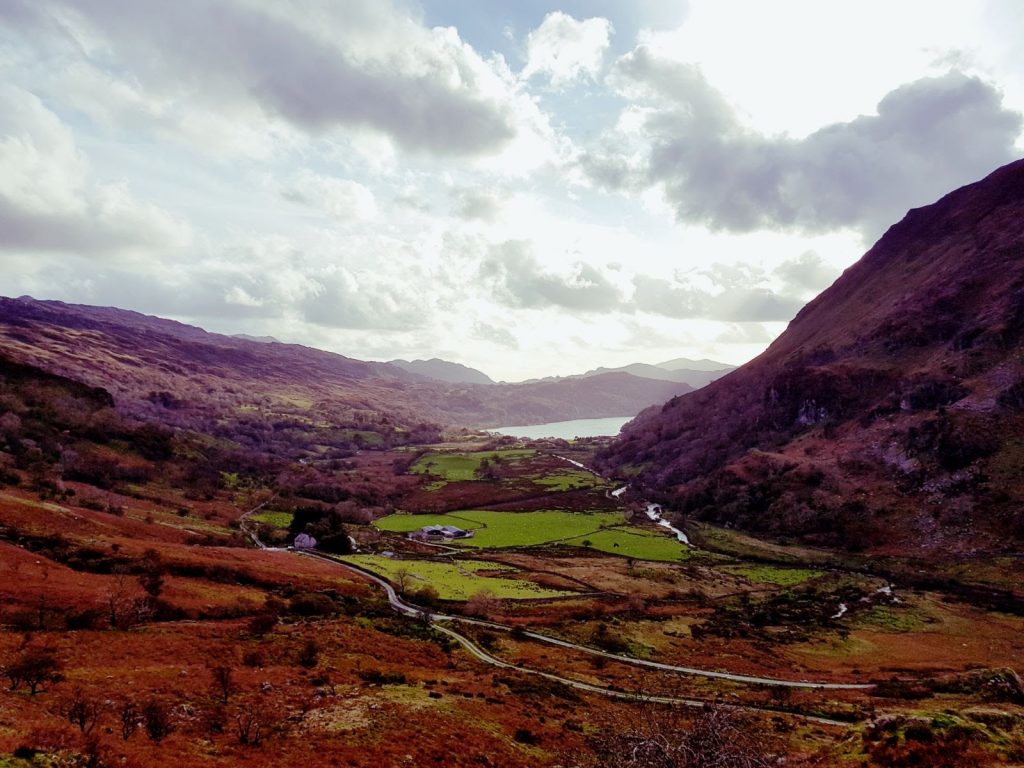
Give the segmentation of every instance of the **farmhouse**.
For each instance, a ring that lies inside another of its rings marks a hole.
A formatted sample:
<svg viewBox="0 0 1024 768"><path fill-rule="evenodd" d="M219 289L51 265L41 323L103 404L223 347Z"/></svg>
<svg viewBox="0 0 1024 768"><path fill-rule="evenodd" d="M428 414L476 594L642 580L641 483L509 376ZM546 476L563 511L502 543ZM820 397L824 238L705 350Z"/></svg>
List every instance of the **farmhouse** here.
<svg viewBox="0 0 1024 768"><path fill-rule="evenodd" d="M312 549L316 547L318 541L312 536L305 533L301 533L295 538L293 546L297 549Z"/></svg>
<svg viewBox="0 0 1024 768"><path fill-rule="evenodd" d="M466 530L450 525L428 525L410 534L411 538L428 541L460 539L472 537L473 533L471 530Z"/></svg>

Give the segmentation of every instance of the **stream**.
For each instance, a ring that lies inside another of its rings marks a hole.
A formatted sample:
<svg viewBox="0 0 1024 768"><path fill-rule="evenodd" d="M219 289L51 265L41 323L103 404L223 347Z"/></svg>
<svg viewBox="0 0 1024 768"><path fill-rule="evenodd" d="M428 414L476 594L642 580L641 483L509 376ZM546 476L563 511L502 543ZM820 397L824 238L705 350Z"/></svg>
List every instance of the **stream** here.
<svg viewBox="0 0 1024 768"><path fill-rule="evenodd" d="M670 522L662 518L661 505L653 503L648 503L646 507L646 515L652 521L672 532L680 542L691 548L695 548L689 539L686 533L672 525Z"/></svg>

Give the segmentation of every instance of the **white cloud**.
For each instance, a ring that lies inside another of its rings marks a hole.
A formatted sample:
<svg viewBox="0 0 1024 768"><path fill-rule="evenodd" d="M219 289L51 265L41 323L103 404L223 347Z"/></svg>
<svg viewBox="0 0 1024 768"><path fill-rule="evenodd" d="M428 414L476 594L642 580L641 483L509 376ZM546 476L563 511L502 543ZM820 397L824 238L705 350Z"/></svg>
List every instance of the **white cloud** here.
<svg viewBox="0 0 1024 768"><path fill-rule="evenodd" d="M506 78L460 39L455 29L426 29L388 2L357 0L344 5L310 0L297 9L290 4L264 4L226 0L213 9L203 0L180 0L174 3L141 4L131 0L99 0L85 4L53 0L13 0L6 13L18 13L21 25L35 24L35 35L52 39L57 28L67 44L63 54L77 65L76 80L85 86L75 96L81 107L109 121L166 131L171 126L189 132L217 124L216 113L229 118L218 127L234 136L230 123L262 125L271 137L285 126L313 138L340 129L377 131L407 151L439 156L468 156L495 153L517 136L515 93Z"/></svg>
<svg viewBox="0 0 1024 768"><path fill-rule="evenodd" d="M561 88L581 78L596 78L603 66L605 54L609 46L612 27L607 19L598 17L578 20L560 11L556 11L545 16L540 26L530 32L527 39L527 62L520 75L525 80L539 75L547 77L554 88Z"/></svg>
<svg viewBox="0 0 1024 768"><path fill-rule="evenodd" d="M822 289L863 251L862 235L893 223L908 205L927 203L961 182L975 179L1022 144L1016 115L1024 106L1019 7L1011 0L972 4L869 0L690 1L681 27L668 31L659 0L600 4L605 18L577 20L552 5L515 7L516 35L501 37L502 17L485 36L464 20L464 4L446 3L445 26L431 28L421 20L438 14L409 0L236 0L139 3L135 0L5 0L0 10L0 280L3 292L125 306L231 332L270 335L362 357L429 357L456 349L460 359L506 380L682 356L739 361L761 350L800 303ZM499 49L498 54L469 46L470 39ZM645 23L663 31L634 34Z"/></svg>
<svg viewBox="0 0 1024 768"><path fill-rule="evenodd" d="M281 194L285 199L310 207L320 209L341 222L356 221L368 221L379 215L374 195L366 186L353 180L328 177L305 169L297 174L291 183L284 188Z"/></svg>
<svg viewBox="0 0 1024 768"><path fill-rule="evenodd" d="M744 126L731 103L708 80L697 65L678 62L642 45L618 60L611 78L623 95L646 106L639 133L649 142L645 156L627 147L625 155L618 152L620 130L580 158L580 167L596 184L633 193L645 186L659 186L680 222L702 224L716 230L741 231L779 229L821 232L848 227L858 227L869 242L911 208L932 202L938 195L976 179L1013 159L1022 124L1021 114L1004 108L999 90L989 82L954 71L904 84L882 97L874 113L820 128L800 140L766 136Z"/></svg>
<svg viewBox="0 0 1024 768"><path fill-rule="evenodd" d="M38 251L65 251L109 255L160 249L169 250L187 245L192 237L188 225L156 206L139 202L132 196L127 183L102 183L95 180L88 161L78 148L71 130L33 94L11 85L0 86L0 246L4 250Z"/></svg>

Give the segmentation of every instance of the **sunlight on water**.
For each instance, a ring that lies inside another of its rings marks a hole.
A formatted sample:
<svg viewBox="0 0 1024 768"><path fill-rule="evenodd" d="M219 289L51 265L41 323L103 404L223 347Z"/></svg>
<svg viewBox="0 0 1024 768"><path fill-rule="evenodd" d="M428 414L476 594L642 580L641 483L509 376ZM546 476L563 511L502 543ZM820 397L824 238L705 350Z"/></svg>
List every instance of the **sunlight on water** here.
<svg viewBox="0 0 1024 768"><path fill-rule="evenodd" d="M629 416L592 419L582 419L535 425L497 427L488 431L510 436L533 439L549 437L572 439L577 437L616 436L619 432L622 426L634 417Z"/></svg>

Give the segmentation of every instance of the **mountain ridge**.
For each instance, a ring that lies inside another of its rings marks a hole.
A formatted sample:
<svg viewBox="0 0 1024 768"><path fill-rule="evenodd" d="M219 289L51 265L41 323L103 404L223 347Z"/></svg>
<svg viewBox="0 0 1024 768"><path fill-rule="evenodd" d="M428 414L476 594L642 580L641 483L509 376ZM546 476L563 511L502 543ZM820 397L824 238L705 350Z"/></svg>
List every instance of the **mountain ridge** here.
<svg viewBox="0 0 1024 768"><path fill-rule="evenodd" d="M0 298L0 337L6 357L109 390L130 413L141 418L184 422L194 417L215 421L230 401L234 419L239 408L264 408L278 415L294 409L340 408L334 416L344 423L392 423L410 431L422 423L478 428L626 415L690 390L686 384L648 380L622 374L607 374L584 381L540 382L529 384L473 384L436 382L391 364L362 361L310 347L225 336L174 321L116 308L50 302L24 297L18 299ZM168 413L159 402L192 403Z"/></svg>
<svg viewBox="0 0 1024 768"><path fill-rule="evenodd" d="M636 475L636 485L690 516L759 531L860 548L881 548L902 543L924 547L996 547L1024 533L1020 483L1013 470L1023 455L1014 435L1024 433L1020 405L1024 388L1024 161L1017 161L920 209L912 210L832 285L800 311L783 334L757 358L706 387L645 411L624 428L619 441L599 459L605 470Z"/></svg>

